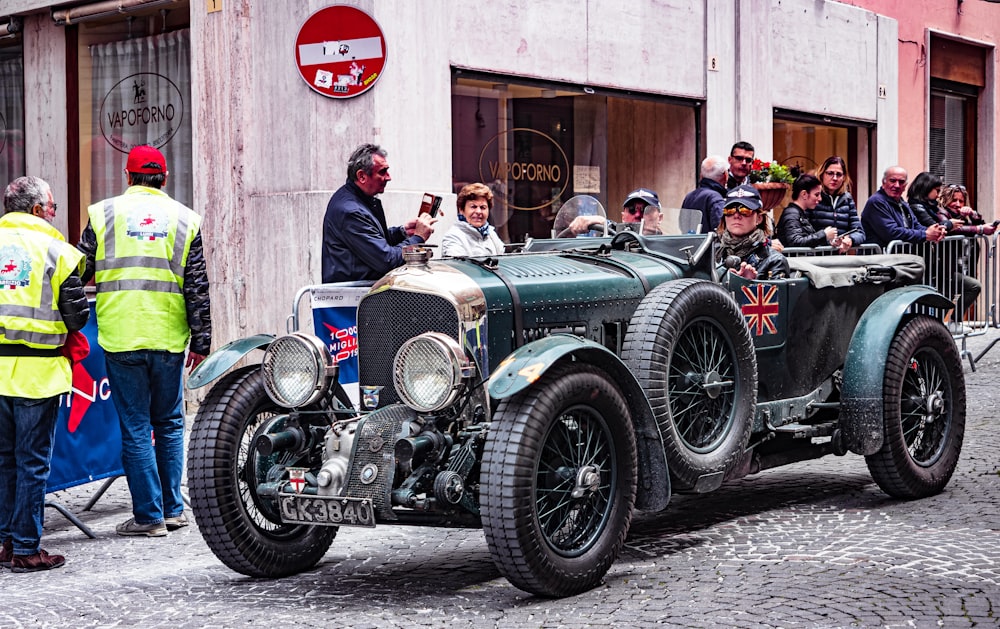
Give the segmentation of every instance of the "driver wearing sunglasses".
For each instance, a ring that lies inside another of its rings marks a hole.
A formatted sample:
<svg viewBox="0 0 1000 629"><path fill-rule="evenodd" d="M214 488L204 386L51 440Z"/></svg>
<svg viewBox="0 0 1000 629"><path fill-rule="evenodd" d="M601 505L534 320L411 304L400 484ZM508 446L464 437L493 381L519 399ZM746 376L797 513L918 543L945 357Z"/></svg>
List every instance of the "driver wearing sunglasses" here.
<svg viewBox="0 0 1000 629"><path fill-rule="evenodd" d="M728 267L730 271L746 279L777 279L787 277L790 271L787 259L771 247L771 237L770 223L762 209L762 203L758 192L752 185L746 184L735 188L727 194L723 211L723 219L719 226L718 231L721 246L716 251L716 261Z"/></svg>
<svg viewBox="0 0 1000 629"><path fill-rule="evenodd" d="M662 218L662 212L657 193L651 189L639 188L628 194L623 204L621 224L628 225L627 229L647 235L662 235L659 225ZM569 228L575 236L593 229L595 221L594 216L578 216L570 223ZM610 226L615 227L614 223L609 222Z"/></svg>

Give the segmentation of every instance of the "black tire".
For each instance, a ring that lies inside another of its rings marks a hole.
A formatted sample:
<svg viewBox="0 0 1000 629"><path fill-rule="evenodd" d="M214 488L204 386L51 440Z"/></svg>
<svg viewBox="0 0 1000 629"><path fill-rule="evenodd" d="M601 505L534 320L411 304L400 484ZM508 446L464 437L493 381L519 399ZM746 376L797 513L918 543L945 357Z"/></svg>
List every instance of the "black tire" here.
<svg viewBox="0 0 1000 629"><path fill-rule="evenodd" d="M667 461L674 484L679 489L696 489L698 478L707 475L715 475L728 469L745 450L752 430L757 394L757 372L754 346L740 310L730 293L719 285L703 280L685 279L665 283L652 290L642 301L631 318L623 347L623 358L646 393L662 433Z"/></svg>
<svg viewBox="0 0 1000 629"><path fill-rule="evenodd" d="M482 519L486 540L499 571L518 588L536 595L554 597L574 595L597 586L619 554L628 533L635 500L637 473L635 435L624 396L607 374L592 366L576 362L554 366L532 387L502 401L496 410L485 447L481 478ZM586 478L587 472L598 472L596 477Z"/></svg>
<svg viewBox="0 0 1000 629"><path fill-rule="evenodd" d="M872 477L883 491L893 497L908 499L922 498L939 493L948 483L957 465L963 443L966 415L966 392L961 357L951 335L941 322L926 316L917 316L910 320L898 331L889 348L883 382L883 447L876 453L865 458Z"/></svg>
<svg viewBox="0 0 1000 629"><path fill-rule="evenodd" d="M200 406L193 423L189 444L188 479L192 512L207 545L224 564L237 572L254 577L281 577L304 571L314 566L328 550L338 531L335 527L282 524L271 503L257 495L258 473L267 470L282 454L278 453L265 458L252 448L254 436L283 412L266 394L258 365L230 372L214 385Z"/></svg>

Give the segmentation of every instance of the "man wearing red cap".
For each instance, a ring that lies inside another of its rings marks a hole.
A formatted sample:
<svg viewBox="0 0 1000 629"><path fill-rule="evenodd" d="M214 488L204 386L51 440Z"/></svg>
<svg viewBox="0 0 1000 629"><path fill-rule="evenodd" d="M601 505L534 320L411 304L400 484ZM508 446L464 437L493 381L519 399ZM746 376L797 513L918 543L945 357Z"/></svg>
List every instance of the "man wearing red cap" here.
<svg viewBox="0 0 1000 629"><path fill-rule="evenodd" d="M104 350L112 400L118 413L122 435L122 460L133 502L133 517L115 528L118 534L128 536L162 536L187 524L180 487L183 468L183 438L184 424L182 382L185 349L191 341L186 365L192 369L202 361L212 345L208 282L200 231L201 216L161 191L168 174L164 155L154 147L142 145L130 150L125 170L128 187L122 195L89 206L89 220L78 246L86 256L85 284L93 276L97 290L98 342Z"/></svg>

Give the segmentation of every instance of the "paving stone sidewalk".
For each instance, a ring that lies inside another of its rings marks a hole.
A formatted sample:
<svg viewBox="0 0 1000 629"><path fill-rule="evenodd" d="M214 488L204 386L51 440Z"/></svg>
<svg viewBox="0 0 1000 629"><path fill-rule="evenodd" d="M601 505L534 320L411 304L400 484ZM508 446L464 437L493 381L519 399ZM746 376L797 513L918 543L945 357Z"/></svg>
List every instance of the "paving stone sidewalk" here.
<svg viewBox="0 0 1000 629"><path fill-rule="evenodd" d="M0 573L0 627L162 627L170 629L255 626L330 627L603 627L607 626L746 627L1000 627L1000 435L997 418L1000 347L980 359L974 374L967 365L968 423L962 460L947 490L938 496L909 503L888 498L873 484L861 456L831 457L768 471L701 496L676 496L666 513L636 517L625 551L599 588L567 600L548 600L529 596L510 585L494 568L481 531L383 526L373 530L344 528L319 566L308 573L277 580L248 579L227 569L209 552L195 525L161 538L125 538L114 535L114 525L131 516L125 479L118 479L90 512L81 510L102 483L93 483L50 495L77 514L98 536L90 540L53 509L46 510L45 548L68 556L65 568L38 574ZM994 331L967 341L974 355L1000 334Z"/></svg>

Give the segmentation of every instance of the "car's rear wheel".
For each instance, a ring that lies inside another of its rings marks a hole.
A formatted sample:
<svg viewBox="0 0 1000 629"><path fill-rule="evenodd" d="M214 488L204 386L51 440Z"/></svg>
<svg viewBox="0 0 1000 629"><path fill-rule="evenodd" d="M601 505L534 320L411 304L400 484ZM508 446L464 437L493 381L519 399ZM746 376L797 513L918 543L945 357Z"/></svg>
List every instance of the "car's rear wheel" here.
<svg viewBox="0 0 1000 629"><path fill-rule="evenodd" d="M701 280L684 279L663 284L650 291L633 314L625 339L623 357L647 395L662 433L669 467L676 486L681 489L698 488L699 479L710 475L721 481L720 475L741 455L749 440L756 404L757 374L754 347L742 315L731 295L719 285Z"/></svg>
<svg viewBox="0 0 1000 629"><path fill-rule="evenodd" d="M937 320L924 316L917 316L910 320L898 331L889 348L883 382L883 447L876 453L865 458L875 481L884 492L898 498L921 498L939 493L948 483L958 462L964 437L966 404L963 368L960 355L948 330Z"/></svg>
<svg viewBox="0 0 1000 629"><path fill-rule="evenodd" d="M622 393L606 373L586 364L568 363L551 368L535 385L501 402L495 414L485 448L482 470L482 520L486 538L496 566L516 587L537 595L557 597L573 595L597 586L620 552L628 532L635 499L637 470L635 437L630 414Z"/></svg>
<svg viewBox="0 0 1000 629"><path fill-rule="evenodd" d="M314 566L328 550L337 532L335 527L282 524L273 500L258 494L257 489L284 456L281 451L264 457L253 446L257 434L275 430L283 420L283 409L275 405L266 394L258 365L232 371L216 383L200 406L194 421L189 444L188 479L192 512L209 549L227 566L240 573L257 577L280 577L300 572Z"/></svg>

